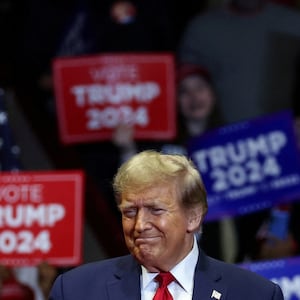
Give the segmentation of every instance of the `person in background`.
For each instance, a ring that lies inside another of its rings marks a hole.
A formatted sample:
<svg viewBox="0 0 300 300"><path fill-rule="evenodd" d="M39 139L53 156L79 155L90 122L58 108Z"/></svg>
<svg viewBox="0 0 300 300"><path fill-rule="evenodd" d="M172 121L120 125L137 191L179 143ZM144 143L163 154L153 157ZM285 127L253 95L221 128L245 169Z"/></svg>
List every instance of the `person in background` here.
<svg viewBox="0 0 300 300"><path fill-rule="evenodd" d="M199 65L191 64L179 64L176 70L176 97L177 125L176 136L173 140L163 141L138 142L134 140L134 127L130 124L122 124L114 131L113 142L120 150L121 163L138 151L140 151L151 148L156 148L166 153L174 153L187 154L186 144L190 137L202 134L207 131L222 125L223 121L217 102L217 96L214 87L213 81L208 70Z"/></svg>
<svg viewBox="0 0 300 300"><path fill-rule="evenodd" d="M200 175L191 161L185 155L165 154L149 150L138 153L124 163L119 169L114 179L113 185L116 199L122 215L122 222L124 237L130 254L124 256L87 264L78 267L57 277L52 288L49 300L63 300L99 299L99 294L102 300L109 299L192 299L251 300L255 299L274 300L283 300L282 291L278 285L256 274L232 264L225 263L208 257L198 246L195 235L199 230L204 220L207 209L206 191Z"/></svg>
<svg viewBox="0 0 300 300"><path fill-rule="evenodd" d="M25 284L24 284L17 279L13 271L13 269L2 265L0 265L0 300L36 300L35 297L34 292L30 286Z"/></svg>
<svg viewBox="0 0 300 300"><path fill-rule="evenodd" d="M211 72L218 95L218 100L226 123L230 123L242 121L280 110L292 107L291 98L296 62L295 52L299 52L300 22L300 14L298 10L266 0L229 0L220 7L203 12L192 18L188 23L181 37L178 48L178 61L185 63L191 63L203 65Z"/></svg>
<svg viewBox="0 0 300 300"><path fill-rule="evenodd" d="M114 134L113 140L115 144L119 149L121 163L125 161L138 152L148 149L155 149L167 154L182 154L187 155L187 151L186 144L191 137L200 135L223 124L223 120L218 105L218 101L213 82L208 70L198 65L190 64L181 64L177 66L176 74L177 114L177 134L174 140L161 142L152 141L148 142L134 141L134 128L129 124L123 124L117 128ZM203 225L203 230L209 232L200 239L202 247L210 256L220 259L224 259L221 242L221 226L220 222L210 222Z"/></svg>
<svg viewBox="0 0 300 300"><path fill-rule="evenodd" d="M58 274L64 270L60 268L50 264L45 261L41 261L38 265L34 266L27 266L15 268L14 271L16 278L21 282L31 287L35 294L35 300L47 300L49 295L50 290L53 283Z"/></svg>
<svg viewBox="0 0 300 300"><path fill-rule="evenodd" d="M194 64L179 64L176 73L177 103L178 121L176 142L185 147L187 142L191 137L199 135L216 128L220 126L224 123L220 110L218 100L218 96L216 92L213 79L209 71L202 66ZM186 149L182 151L186 153Z"/></svg>
<svg viewBox="0 0 300 300"><path fill-rule="evenodd" d="M0 283L2 283L2 290L0 286L0 300L16 300L20 299L29 300L31 299L36 300L47 300L49 295L50 290L55 279L59 273L64 271L67 269L61 269L46 262L47 261L42 261L36 266L8 267L4 265L0 265Z"/></svg>

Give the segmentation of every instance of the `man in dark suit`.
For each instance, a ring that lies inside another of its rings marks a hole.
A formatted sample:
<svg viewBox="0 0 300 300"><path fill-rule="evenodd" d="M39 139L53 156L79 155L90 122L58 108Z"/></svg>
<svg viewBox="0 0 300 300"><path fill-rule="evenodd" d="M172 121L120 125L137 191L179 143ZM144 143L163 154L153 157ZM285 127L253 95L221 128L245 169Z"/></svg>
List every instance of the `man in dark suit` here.
<svg viewBox="0 0 300 300"><path fill-rule="evenodd" d="M255 299L272 300L283 300L283 296L279 286L251 272L229 264L208 257L198 246L196 238L207 210L206 191L198 172L190 161L185 156L161 154L154 151L144 151L134 156L122 165L116 175L113 184L116 197L122 216L122 222L125 240L131 255L110 259L81 266L59 276L54 283L50 296L52 300L137 299L147 300L154 299L170 299L189 300L193 299L240 300L251 300ZM165 285L160 283L166 276L169 280Z"/></svg>

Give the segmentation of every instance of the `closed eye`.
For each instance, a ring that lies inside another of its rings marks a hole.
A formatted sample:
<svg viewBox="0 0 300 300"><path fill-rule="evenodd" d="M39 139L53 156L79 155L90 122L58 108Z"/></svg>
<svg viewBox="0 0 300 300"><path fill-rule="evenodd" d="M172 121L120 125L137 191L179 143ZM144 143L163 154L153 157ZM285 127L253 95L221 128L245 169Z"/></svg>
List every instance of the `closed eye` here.
<svg viewBox="0 0 300 300"><path fill-rule="evenodd" d="M153 215L160 215L164 213L165 211L165 209L155 207L151 207L150 210Z"/></svg>
<svg viewBox="0 0 300 300"><path fill-rule="evenodd" d="M128 218L132 218L136 216L137 214L137 209L135 208L129 208L121 210L122 215Z"/></svg>

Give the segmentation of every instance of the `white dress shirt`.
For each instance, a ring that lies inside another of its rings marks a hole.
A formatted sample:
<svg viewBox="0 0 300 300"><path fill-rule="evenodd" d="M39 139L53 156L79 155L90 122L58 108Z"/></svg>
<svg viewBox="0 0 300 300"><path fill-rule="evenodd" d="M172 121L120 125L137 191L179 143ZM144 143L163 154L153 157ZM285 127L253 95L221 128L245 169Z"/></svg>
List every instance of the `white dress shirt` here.
<svg viewBox="0 0 300 300"><path fill-rule="evenodd" d="M179 263L172 269L170 271L177 280L172 282L167 286L169 291L173 297L174 300L180 299L181 300L192 300L194 281L194 273L198 258L199 252L197 242L195 237L193 247L189 254ZM141 300L152 300L158 287L158 283L154 279L158 273L152 273L148 272L146 268L142 266L141 283Z"/></svg>

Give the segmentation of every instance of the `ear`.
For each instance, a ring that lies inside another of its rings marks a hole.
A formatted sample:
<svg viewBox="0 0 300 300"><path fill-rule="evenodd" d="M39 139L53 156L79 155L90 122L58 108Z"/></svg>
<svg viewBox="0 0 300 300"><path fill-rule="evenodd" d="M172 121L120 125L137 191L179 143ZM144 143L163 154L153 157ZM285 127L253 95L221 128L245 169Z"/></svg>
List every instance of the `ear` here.
<svg viewBox="0 0 300 300"><path fill-rule="evenodd" d="M201 224L204 216L202 207L198 206L193 208L192 208L187 211L187 232L194 232L197 230L199 230Z"/></svg>

